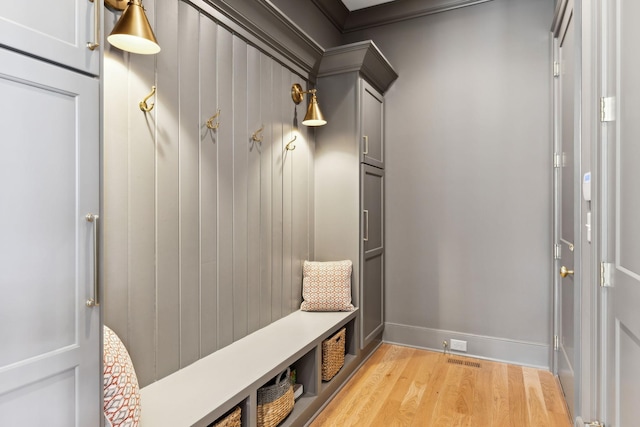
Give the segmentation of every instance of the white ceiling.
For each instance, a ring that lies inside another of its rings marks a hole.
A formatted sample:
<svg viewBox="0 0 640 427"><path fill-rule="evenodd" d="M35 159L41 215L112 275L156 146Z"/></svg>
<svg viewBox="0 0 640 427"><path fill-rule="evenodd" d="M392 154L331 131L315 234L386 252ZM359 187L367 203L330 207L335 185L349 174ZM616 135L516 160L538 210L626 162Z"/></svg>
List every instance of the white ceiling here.
<svg viewBox="0 0 640 427"><path fill-rule="evenodd" d="M385 3L388 3L395 0L341 0L349 10L352 11L369 7Z"/></svg>

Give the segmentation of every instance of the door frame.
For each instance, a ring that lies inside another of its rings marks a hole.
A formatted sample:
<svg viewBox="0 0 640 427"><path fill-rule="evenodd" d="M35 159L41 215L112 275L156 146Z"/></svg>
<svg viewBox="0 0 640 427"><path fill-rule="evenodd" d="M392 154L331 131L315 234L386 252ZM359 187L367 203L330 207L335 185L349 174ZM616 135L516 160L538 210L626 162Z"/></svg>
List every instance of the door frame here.
<svg viewBox="0 0 640 427"><path fill-rule="evenodd" d="M559 61L559 39L565 14L570 11L572 4L576 40L575 53L574 143L575 169L575 250L574 337L576 341L575 382L574 421L576 426L583 426L583 420L596 420L600 411L602 375L600 344L602 340L603 320L600 307L599 268L602 257L603 230L601 226L602 203L601 148L599 110L601 87L601 25L600 20L601 0L558 0L551 29L552 43L552 65ZM551 338L551 370L557 377L558 371L558 352L554 350L555 336L560 336L559 277L559 259L553 258L553 332ZM561 153L559 119L559 82L555 77L552 83L553 121L553 154ZM553 168L553 244L559 243L559 195L558 180L559 168ZM590 206L584 201L582 193L582 175L591 170L592 185ZM585 228L586 212L590 207L592 242L587 241Z"/></svg>

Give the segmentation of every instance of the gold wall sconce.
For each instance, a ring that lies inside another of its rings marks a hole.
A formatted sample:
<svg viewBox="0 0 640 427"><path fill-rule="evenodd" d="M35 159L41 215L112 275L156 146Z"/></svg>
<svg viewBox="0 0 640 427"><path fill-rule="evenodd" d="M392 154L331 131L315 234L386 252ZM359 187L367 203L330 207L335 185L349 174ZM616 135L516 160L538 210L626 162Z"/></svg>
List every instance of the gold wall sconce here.
<svg viewBox="0 0 640 427"><path fill-rule="evenodd" d="M316 89L312 89L308 91L303 91L300 84L297 83L292 86L291 95L293 100L296 105L300 103L304 98L304 94L311 94L311 99L308 106L307 112L302 122L303 125L310 126L321 126L327 123L319 108L316 95Z"/></svg>
<svg viewBox="0 0 640 427"><path fill-rule="evenodd" d="M144 8L142 5L142 0L104 0L105 5L114 10L124 11L110 34L107 38L110 44L125 51L140 54L157 54L161 49L146 16Z"/></svg>

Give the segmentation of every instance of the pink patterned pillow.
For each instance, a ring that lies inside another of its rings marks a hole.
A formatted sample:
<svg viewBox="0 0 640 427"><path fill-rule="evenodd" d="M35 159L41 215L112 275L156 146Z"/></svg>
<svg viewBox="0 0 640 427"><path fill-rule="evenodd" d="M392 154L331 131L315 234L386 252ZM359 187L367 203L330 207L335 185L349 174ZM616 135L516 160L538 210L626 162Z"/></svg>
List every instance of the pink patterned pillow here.
<svg viewBox="0 0 640 427"><path fill-rule="evenodd" d="M104 325L104 336L103 340L104 350L103 356L104 364L104 415L113 427L134 427L138 426L141 411L139 387L136 374L129 354L118 336L108 327Z"/></svg>
<svg viewBox="0 0 640 427"><path fill-rule="evenodd" d="M351 311L355 309L351 303L351 285L352 263L349 259L343 261L323 262L305 261L303 267L303 301L301 305L301 310L306 311Z"/></svg>

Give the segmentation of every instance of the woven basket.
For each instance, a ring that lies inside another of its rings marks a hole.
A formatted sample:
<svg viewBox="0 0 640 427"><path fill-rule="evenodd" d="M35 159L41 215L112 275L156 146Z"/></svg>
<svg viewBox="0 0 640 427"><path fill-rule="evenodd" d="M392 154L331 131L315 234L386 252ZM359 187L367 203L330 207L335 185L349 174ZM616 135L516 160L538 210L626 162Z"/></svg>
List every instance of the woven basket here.
<svg viewBox="0 0 640 427"><path fill-rule="evenodd" d="M293 388L290 381L290 369L285 370L276 379L275 384L263 387L257 390L257 427L274 427L287 417L294 407L294 395Z"/></svg>
<svg viewBox="0 0 640 427"><path fill-rule="evenodd" d="M334 335L326 340L322 341L322 381L329 381L337 374L344 364L345 356L345 340L346 330L344 327Z"/></svg>
<svg viewBox="0 0 640 427"><path fill-rule="evenodd" d="M241 414L242 412L240 407L237 407L225 416L217 421L210 425L210 427L241 427Z"/></svg>

